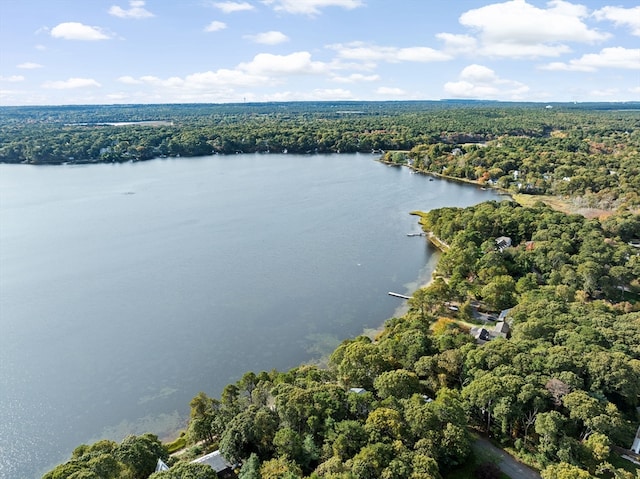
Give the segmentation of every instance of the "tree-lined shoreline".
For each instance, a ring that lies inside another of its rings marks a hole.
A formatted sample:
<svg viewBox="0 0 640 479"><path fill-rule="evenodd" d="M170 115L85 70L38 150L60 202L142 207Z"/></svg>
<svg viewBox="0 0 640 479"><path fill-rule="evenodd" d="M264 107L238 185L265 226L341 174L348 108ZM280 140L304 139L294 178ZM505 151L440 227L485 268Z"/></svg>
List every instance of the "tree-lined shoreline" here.
<svg viewBox="0 0 640 479"><path fill-rule="evenodd" d="M640 220L640 112L516 105L475 104L448 108L393 104L376 112L373 104L338 112L326 105L294 104L288 113L263 111L264 118L244 116L230 106L225 116L203 118L199 107L184 132L208 134L204 144L224 131L242 138L253 128L253 146L262 144L255 126L261 124L284 142L304 138L329 138L332 130L347 144L378 135L395 148L384 148L383 160L426 173L448 176L535 199L553 197L602 209L608 214L599 219L561 212L534 200L527 207L510 200L486 202L469 208L442 208L416 213L424 231L444 245L432 281L413 292L405 315L389 319L374 339L362 336L345 340L330 356L327 367L305 364L287 371L248 372L216 398L202 392L192 399L189 424L173 447L187 446L187 452L176 457L153 435L131 437L119 444L109 440L77 447L70 460L44 475L45 479L216 477L188 461L207 451L219 449L241 478L422 479L497 477L495 470L472 451L473 434L483 434L540 472L543 478L636 478L635 469L623 460L615 448L629 448L639 421L636 410L640 399ZM115 147L127 136L164 134L162 127L123 126L114 130L88 126L88 135L105 134ZM53 127L72 144L75 138L65 125ZM172 466L168 471L153 473L158 457ZM17 133L21 126L4 118L0 125ZM12 147L6 138L0 146L0 157ZM133 121L134 108L121 118ZM136 121L147 121L139 111Z"/></svg>

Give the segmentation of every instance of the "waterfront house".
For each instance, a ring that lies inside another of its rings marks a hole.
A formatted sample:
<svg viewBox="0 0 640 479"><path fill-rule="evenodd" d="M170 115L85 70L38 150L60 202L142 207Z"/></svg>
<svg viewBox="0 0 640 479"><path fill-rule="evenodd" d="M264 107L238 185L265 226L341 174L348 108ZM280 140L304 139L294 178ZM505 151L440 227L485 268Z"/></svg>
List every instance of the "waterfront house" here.
<svg viewBox="0 0 640 479"><path fill-rule="evenodd" d="M233 477L232 465L223 457L219 450L213 452L192 461L192 463L199 463L209 465L213 469L214 469L219 477Z"/></svg>

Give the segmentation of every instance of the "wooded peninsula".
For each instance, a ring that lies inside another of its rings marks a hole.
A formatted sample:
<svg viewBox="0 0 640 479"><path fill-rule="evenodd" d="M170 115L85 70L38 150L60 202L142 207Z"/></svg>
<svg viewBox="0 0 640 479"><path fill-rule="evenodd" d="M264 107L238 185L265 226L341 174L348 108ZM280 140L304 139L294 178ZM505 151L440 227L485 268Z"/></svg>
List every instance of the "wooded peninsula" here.
<svg viewBox="0 0 640 479"><path fill-rule="evenodd" d="M120 443L104 440L75 448L70 459L44 475L44 479L154 479L235 477L244 478L410 479L509 478L478 437L490 440L544 479L603 478L640 479L632 446L638 448L640 381L640 104L533 104L445 101L383 103L365 102L210 105L151 105L0 108L0 162L47 164L140 161L154 158L246 153L379 152L380 160L421 173L462 180L508 192L513 199L473 206L412 212L442 251L431 284L412 293L405 316L388 319L377 336L346 339L322 364L302 365L289 371L248 372L215 397L203 391L191 400L189 424L173 443L163 443L154 435L129 436ZM225 466L218 471L195 459L214 450ZM169 468L155 472L160 460Z"/></svg>

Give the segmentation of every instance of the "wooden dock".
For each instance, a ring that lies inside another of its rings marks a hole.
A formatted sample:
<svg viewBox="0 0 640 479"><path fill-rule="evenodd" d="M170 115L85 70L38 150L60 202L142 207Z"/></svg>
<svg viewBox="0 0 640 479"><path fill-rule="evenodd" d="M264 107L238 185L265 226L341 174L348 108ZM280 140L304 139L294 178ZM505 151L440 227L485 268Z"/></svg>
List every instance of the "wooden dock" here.
<svg viewBox="0 0 640 479"><path fill-rule="evenodd" d="M400 298L405 299L412 299L410 298L412 297L408 296L393 292L389 292L387 293L391 296Z"/></svg>

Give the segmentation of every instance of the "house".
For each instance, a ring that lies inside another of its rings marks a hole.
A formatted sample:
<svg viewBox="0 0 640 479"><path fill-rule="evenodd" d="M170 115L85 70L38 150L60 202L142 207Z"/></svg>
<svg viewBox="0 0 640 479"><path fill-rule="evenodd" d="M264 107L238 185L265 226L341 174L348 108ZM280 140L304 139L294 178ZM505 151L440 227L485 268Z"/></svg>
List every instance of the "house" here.
<svg viewBox="0 0 640 479"><path fill-rule="evenodd" d="M169 470L169 466L161 460L163 459L158 458L155 470L154 472L158 472L165 471Z"/></svg>
<svg viewBox="0 0 640 479"><path fill-rule="evenodd" d="M640 454L640 426L639 426L635 436L634 440L630 449L636 454Z"/></svg>
<svg viewBox="0 0 640 479"><path fill-rule="evenodd" d="M484 328L472 328L471 330L471 334L472 334L474 338L480 342L489 341L491 338L489 331Z"/></svg>
<svg viewBox="0 0 640 479"><path fill-rule="evenodd" d="M498 321L495 326L494 329L492 336L495 337L500 337L507 338L510 332L510 328L508 323L507 322L503 320L504 321Z"/></svg>
<svg viewBox="0 0 640 479"><path fill-rule="evenodd" d="M349 392L357 394L363 394L367 392L367 390L363 388L351 388L350 387Z"/></svg>
<svg viewBox="0 0 640 479"><path fill-rule="evenodd" d="M507 319L507 315L508 315L512 308L507 308L509 309L502 310L498 318L498 321L504 321Z"/></svg>
<svg viewBox="0 0 640 479"><path fill-rule="evenodd" d="M215 470L219 477L224 477L232 475L232 466L221 454L219 450L215 451L192 461L192 463L199 463L208 465Z"/></svg>
<svg viewBox="0 0 640 479"><path fill-rule="evenodd" d="M510 237L502 236L497 238L496 237L495 243L496 241L497 248L501 251L512 246L512 241Z"/></svg>

